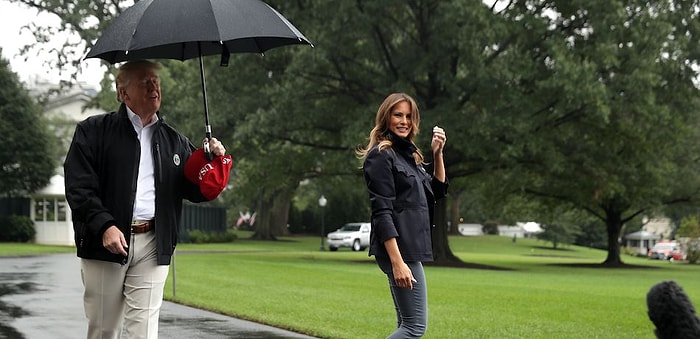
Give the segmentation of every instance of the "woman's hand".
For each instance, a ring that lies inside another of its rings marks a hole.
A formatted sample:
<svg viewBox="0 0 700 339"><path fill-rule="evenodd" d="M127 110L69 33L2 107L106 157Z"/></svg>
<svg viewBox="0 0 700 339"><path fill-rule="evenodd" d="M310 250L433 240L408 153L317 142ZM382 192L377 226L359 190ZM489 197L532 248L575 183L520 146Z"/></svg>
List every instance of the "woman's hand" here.
<svg viewBox="0 0 700 339"><path fill-rule="evenodd" d="M392 263L392 271L396 285L401 288L413 289L413 283L416 282L415 278L413 277L412 272L406 263L402 262L394 266Z"/></svg>
<svg viewBox="0 0 700 339"><path fill-rule="evenodd" d="M392 267L392 272L395 282L398 287L412 289L415 280L409 267L403 260L396 241L396 237L385 240L384 244L390 259Z"/></svg>
<svg viewBox="0 0 700 339"><path fill-rule="evenodd" d="M434 155L441 154L443 150L444 146L446 142L446 136L445 132L441 127L435 126L434 128L433 126L431 146Z"/></svg>

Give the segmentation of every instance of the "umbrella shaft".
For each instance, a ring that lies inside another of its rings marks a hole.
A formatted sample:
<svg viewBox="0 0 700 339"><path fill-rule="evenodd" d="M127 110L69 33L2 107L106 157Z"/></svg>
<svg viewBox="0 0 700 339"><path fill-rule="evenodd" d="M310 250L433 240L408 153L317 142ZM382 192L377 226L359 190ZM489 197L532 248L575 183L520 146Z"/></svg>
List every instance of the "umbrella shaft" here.
<svg viewBox="0 0 700 339"><path fill-rule="evenodd" d="M205 119L205 125L207 129L207 137L210 137L211 131L209 120L209 114L206 89L206 84L204 68L203 63L201 49L201 44L202 43L198 42L199 55L199 59L200 73L202 90L203 96L203 100Z"/></svg>

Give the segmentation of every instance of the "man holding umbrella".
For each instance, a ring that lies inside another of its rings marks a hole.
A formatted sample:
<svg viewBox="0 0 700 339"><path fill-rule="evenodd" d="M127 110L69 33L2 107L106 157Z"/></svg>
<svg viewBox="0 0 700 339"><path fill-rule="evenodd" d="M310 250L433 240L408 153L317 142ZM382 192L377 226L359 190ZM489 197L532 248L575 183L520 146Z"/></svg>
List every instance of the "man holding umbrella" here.
<svg viewBox="0 0 700 339"><path fill-rule="evenodd" d="M117 96L121 104L117 111L87 118L78 124L64 164L66 183L66 196L72 210L77 254L81 259L81 271L84 287L84 306L88 322L87 338L120 338L123 325L127 338L157 338L159 313L170 262L176 245L183 199L199 202L215 199L227 183L232 160L219 140L212 138L208 141L214 158L211 162L205 161L201 149L196 151L190 141L160 119L161 89L158 74L159 65L147 60L128 61L120 67L116 79Z"/></svg>

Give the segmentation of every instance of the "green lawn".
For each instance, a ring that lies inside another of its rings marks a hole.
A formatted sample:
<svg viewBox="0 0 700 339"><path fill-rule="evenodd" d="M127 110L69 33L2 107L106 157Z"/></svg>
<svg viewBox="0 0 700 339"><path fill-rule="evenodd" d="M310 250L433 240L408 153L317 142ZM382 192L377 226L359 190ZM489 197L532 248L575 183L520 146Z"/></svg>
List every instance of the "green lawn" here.
<svg viewBox="0 0 700 339"><path fill-rule="evenodd" d="M450 239L453 252L465 262L496 267L502 270L433 267L426 267L429 291L429 325L427 338L654 338L653 327L646 314L645 295L651 286L663 280L676 280L686 291L696 306L700 308L700 266L623 256L623 261L639 267L618 269L577 267L576 264L595 264L605 260L606 252L573 246L558 250L546 248L547 243L530 239L518 239L515 244L510 237L483 236L479 237L455 237ZM174 264L176 286L174 288L172 271L165 291L166 299L325 338L384 338L395 325L395 317L385 277L365 252L356 253L343 248L337 252L319 252L319 238L300 237L274 242L263 242L241 239L229 244L179 245ZM7 252L2 244L0 255Z"/></svg>
<svg viewBox="0 0 700 339"><path fill-rule="evenodd" d="M25 256L43 254L68 253L76 251L73 247L65 246L40 245L21 243L8 243L0 242L0 257L17 256Z"/></svg>

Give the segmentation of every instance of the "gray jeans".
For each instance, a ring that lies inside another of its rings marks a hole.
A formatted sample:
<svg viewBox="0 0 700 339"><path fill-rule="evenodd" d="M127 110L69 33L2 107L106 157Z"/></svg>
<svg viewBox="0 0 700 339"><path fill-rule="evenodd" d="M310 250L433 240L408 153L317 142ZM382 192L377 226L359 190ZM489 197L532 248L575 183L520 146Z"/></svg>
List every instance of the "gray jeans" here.
<svg viewBox="0 0 700 339"><path fill-rule="evenodd" d="M388 338L394 339L413 338L420 338L426 333L427 327L427 286L423 267L421 262L406 262L411 270L416 282L413 283L413 289L400 288L396 285L392 271L391 263L388 258L376 258L376 262L380 268L387 276L397 316L397 329Z"/></svg>

